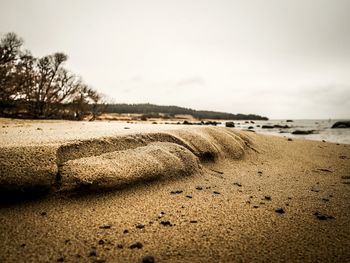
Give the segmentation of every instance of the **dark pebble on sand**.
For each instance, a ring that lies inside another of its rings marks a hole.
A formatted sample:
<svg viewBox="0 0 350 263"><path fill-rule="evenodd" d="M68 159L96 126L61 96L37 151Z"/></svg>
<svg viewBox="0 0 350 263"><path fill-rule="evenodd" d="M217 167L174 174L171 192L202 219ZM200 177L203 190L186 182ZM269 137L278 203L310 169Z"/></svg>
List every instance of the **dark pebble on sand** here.
<svg viewBox="0 0 350 263"><path fill-rule="evenodd" d="M322 201L327 202L330 200L327 198L322 198Z"/></svg>
<svg viewBox="0 0 350 263"><path fill-rule="evenodd" d="M220 193L221 192L213 191L213 193L219 195Z"/></svg>
<svg viewBox="0 0 350 263"><path fill-rule="evenodd" d="M271 201L271 196L265 196L264 199L270 201Z"/></svg>
<svg viewBox="0 0 350 263"><path fill-rule="evenodd" d="M92 251L89 253L89 257L96 257L97 256L96 251Z"/></svg>
<svg viewBox="0 0 350 263"><path fill-rule="evenodd" d="M143 224L139 224L135 226L137 227L135 228L142 229L145 227Z"/></svg>
<svg viewBox="0 0 350 263"><path fill-rule="evenodd" d="M274 212L281 214L285 213L284 209L282 208L278 208L274 210L276 211Z"/></svg>
<svg viewBox="0 0 350 263"><path fill-rule="evenodd" d="M242 185L241 183L237 182L233 183L233 184L239 187L243 186Z"/></svg>
<svg viewBox="0 0 350 263"><path fill-rule="evenodd" d="M125 234L129 233L130 232L126 229L122 232Z"/></svg>
<svg viewBox="0 0 350 263"><path fill-rule="evenodd" d="M142 243L138 242L135 243L129 246L131 247L128 248L132 249L136 249L134 248L141 249L143 247Z"/></svg>
<svg viewBox="0 0 350 263"><path fill-rule="evenodd" d="M27 244L21 244L21 246L23 249L26 245Z"/></svg>
<svg viewBox="0 0 350 263"><path fill-rule="evenodd" d="M322 220L333 219L335 218L332 216L327 215L323 214L322 214L319 212L315 212L314 214L318 220Z"/></svg>
<svg viewBox="0 0 350 263"><path fill-rule="evenodd" d="M187 198L191 199L193 197L190 195L186 195Z"/></svg>
<svg viewBox="0 0 350 263"><path fill-rule="evenodd" d="M184 191L180 190L175 190L177 191L171 191L170 194L180 194Z"/></svg>
<svg viewBox="0 0 350 263"><path fill-rule="evenodd" d="M101 239L102 240L99 240L98 244L101 245L105 244L105 241Z"/></svg>
<svg viewBox="0 0 350 263"><path fill-rule="evenodd" d="M42 216L46 216L48 214L46 212L42 212L41 214Z"/></svg>
<svg viewBox="0 0 350 263"><path fill-rule="evenodd" d="M164 226L171 226L173 225L169 222L171 221L161 221L160 224L162 224Z"/></svg>
<svg viewBox="0 0 350 263"><path fill-rule="evenodd" d="M64 262L64 258L62 257L61 257L57 259L57 262Z"/></svg>
<svg viewBox="0 0 350 263"><path fill-rule="evenodd" d="M123 249L123 245L119 244L117 246L118 249Z"/></svg>
<svg viewBox="0 0 350 263"><path fill-rule="evenodd" d="M197 223L199 221L195 220L191 220L190 223Z"/></svg>
<svg viewBox="0 0 350 263"><path fill-rule="evenodd" d="M111 227L111 225L103 225L98 227L101 229L110 229Z"/></svg>
<svg viewBox="0 0 350 263"><path fill-rule="evenodd" d="M259 208L259 206L255 205L254 204L253 208Z"/></svg>
<svg viewBox="0 0 350 263"><path fill-rule="evenodd" d="M197 190L202 190L204 188L200 187L196 187Z"/></svg>
<svg viewBox="0 0 350 263"><path fill-rule="evenodd" d="M292 138L288 138L288 141L293 141L293 139Z"/></svg>
<svg viewBox="0 0 350 263"><path fill-rule="evenodd" d="M142 259L142 263L154 263L155 262L155 258L152 256L144 256Z"/></svg>

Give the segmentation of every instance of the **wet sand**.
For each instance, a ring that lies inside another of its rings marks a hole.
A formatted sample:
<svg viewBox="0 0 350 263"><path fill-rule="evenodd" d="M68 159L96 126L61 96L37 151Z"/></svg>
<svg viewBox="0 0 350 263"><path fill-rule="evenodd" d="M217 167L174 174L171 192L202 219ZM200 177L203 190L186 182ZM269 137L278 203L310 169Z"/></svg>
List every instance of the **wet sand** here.
<svg viewBox="0 0 350 263"><path fill-rule="evenodd" d="M350 262L350 145L336 144L275 137L221 128L197 129L193 127L164 131L160 125L157 132L145 137L132 135L131 144L124 141L125 148L116 150L118 143L108 144L111 150L102 152L97 146L97 154L90 154L87 150L79 155L71 151L63 152L73 157L61 161L64 167L54 168L62 171L61 185L32 200L2 200L0 211L0 262L140 262L153 259L157 262L282 262ZM89 164L101 162L110 169L99 169L93 172ZM68 144L88 149L84 139ZM124 174L119 167L124 163L128 167ZM62 146L62 139L55 147L53 153ZM2 182L6 184L6 175L2 172ZM88 184L83 190L74 187ZM149 158L143 165L142 156ZM8 145L2 148L9 149L15 145ZM141 138L142 144L133 144ZM101 148L107 148L104 139ZM137 180L129 180L134 176L138 176ZM113 180L102 180L107 176Z"/></svg>

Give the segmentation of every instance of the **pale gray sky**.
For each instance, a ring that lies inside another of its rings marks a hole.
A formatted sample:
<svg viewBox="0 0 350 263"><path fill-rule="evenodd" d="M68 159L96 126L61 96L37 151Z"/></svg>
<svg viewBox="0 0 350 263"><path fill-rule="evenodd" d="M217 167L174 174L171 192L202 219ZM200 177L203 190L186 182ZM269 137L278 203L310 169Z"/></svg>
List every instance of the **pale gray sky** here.
<svg viewBox="0 0 350 263"><path fill-rule="evenodd" d="M61 50L69 55L68 68L82 76L85 81L99 91L115 99L115 102L137 103L146 102L236 113L255 113L274 118L350 118L350 0L155 0L0 0L0 34L12 31L24 38L26 47L37 57Z"/></svg>

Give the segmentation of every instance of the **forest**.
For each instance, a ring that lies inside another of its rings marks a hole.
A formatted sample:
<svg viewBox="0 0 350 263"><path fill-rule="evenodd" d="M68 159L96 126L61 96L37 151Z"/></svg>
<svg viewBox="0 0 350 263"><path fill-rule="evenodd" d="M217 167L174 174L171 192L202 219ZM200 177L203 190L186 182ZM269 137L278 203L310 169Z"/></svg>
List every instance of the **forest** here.
<svg viewBox="0 0 350 263"><path fill-rule="evenodd" d="M30 51L24 49L23 46L24 41L14 33L7 33L0 39L0 115L7 117L30 118L42 118L46 119L50 118L75 119L80 120L89 115L96 116L98 113L98 103L101 98L97 91L85 84L81 78L65 68L64 65L68 58L66 54L59 52L38 58L33 56Z"/></svg>

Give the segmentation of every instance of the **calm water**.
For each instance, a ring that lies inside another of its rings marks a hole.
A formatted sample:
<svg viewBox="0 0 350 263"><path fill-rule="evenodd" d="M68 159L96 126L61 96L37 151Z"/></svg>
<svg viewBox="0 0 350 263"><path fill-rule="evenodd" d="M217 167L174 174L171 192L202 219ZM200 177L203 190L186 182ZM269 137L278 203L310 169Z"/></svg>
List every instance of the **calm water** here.
<svg viewBox="0 0 350 263"><path fill-rule="evenodd" d="M237 128L247 129L249 127L253 127L253 130L257 132L262 133L273 135L282 136L293 138L302 138L312 140L316 140L320 141L324 140L330 142L339 143L350 144L350 128L331 129L331 127L335 122L340 120L293 120L293 122L288 122L285 120L270 120L268 121L254 121L254 123L245 123L245 121L234 121ZM309 135L292 135L291 133L296 130L314 130L314 133ZM263 125L287 125L291 128L284 128L262 129L261 126Z"/></svg>

